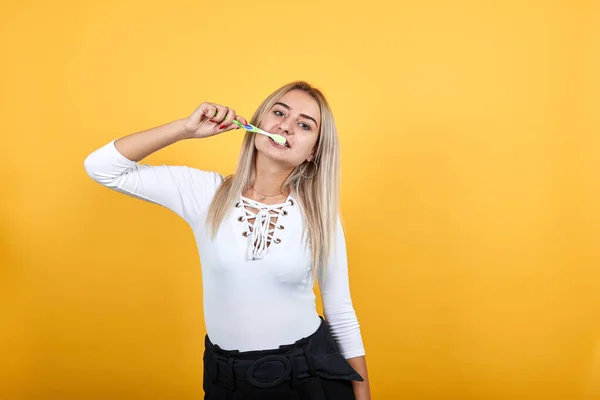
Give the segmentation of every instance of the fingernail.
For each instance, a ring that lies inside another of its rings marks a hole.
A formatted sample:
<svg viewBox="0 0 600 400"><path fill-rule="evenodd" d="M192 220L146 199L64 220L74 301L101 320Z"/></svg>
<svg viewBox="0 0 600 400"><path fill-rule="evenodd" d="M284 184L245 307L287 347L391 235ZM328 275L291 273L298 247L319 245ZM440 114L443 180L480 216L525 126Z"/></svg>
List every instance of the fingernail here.
<svg viewBox="0 0 600 400"><path fill-rule="evenodd" d="M215 123L218 122L212 119L210 119L210 121Z"/></svg>
<svg viewBox="0 0 600 400"><path fill-rule="evenodd" d="M226 125L222 125L218 128L221 129L223 129L228 126Z"/></svg>

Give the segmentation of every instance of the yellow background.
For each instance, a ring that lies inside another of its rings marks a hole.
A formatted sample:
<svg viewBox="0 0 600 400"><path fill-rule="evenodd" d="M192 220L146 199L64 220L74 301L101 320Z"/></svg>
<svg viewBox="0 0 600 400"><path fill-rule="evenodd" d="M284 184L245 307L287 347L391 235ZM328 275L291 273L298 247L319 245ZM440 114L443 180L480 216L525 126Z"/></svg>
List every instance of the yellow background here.
<svg viewBox="0 0 600 400"><path fill-rule="evenodd" d="M186 224L168 210L109 191L88 179L82 164L87 154L114 138L186 116L202 101L221 102L249 118L265 95L290 80L304 79L325 90L337 118L343 154L343 214L347 233L353 298L363 330L374 399L441 400L583 400L600 399L600 188L599 179L600 7L598 1L371 1L352 4L345 1L121 1L91 2L4 1L1 6L0 120L1 144L0 395L1 400L160 399L199 399L202 395L203 318L200 268L193 237ZM201 141L178 143L145 160L154 163L180 164L232 173L243 135L240 131Z"/></svg>

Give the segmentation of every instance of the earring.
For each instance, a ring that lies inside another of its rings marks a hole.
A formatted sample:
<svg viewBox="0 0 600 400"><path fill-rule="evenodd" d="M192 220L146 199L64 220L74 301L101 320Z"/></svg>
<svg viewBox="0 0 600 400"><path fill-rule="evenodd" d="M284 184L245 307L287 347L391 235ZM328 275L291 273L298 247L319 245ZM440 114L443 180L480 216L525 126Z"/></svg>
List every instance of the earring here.
<svg viewBox="0 0 600 400"><path fill-rule="evenodd" d="M314 171L312 175L310 176L305 176L303 172L302 177L306 179L310 179L314 177L316 175L318 166L317 165L316 161L314 159L311 161L314 165ZM309 167L305 168L308 169L308 168Z"/></svg>

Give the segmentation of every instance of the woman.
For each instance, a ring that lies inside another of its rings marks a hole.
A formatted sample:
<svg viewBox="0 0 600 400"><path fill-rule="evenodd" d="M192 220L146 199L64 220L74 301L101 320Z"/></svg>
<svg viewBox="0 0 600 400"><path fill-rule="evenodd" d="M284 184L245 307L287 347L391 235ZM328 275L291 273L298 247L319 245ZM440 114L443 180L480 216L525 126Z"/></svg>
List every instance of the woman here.
<svg viewBox="0 0 600 400"><path fill-rule="evenodd" d="M114 140L93 152L85 159L85 169L93 180L116 191L166 207L181 216L192 228L198 245L202 269L206 329L204 361L204 381L205 399L307 399L364 400L370 398L364 349L360 329L350 296L344 235L338 212L339 184L339 145L333 116L323 93L304 82L293 82L278 89L263 101L250 122L266 131L284 136L287 141L284 147L262 134L246 133L236 171L232 176L224 177L218 173L182 166L151 166L139 163L145 157L180 140L205 138L239 128L233 121L248 123L232 109L218 104L202 103L189 117ZM324 319L317 314L313 284L319 282L324 308Z"/></svg>

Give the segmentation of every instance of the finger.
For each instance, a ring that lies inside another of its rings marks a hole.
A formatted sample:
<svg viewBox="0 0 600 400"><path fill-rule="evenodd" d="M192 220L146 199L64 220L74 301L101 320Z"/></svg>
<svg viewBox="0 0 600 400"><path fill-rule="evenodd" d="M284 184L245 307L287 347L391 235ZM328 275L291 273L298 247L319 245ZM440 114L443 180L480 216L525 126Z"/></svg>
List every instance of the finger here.
<svg viewBox="0 0 600 400"><path fill-rule="evenodd" d="M220 106L217 106L217 110L216 115L212 116L212 120L217 123L220 123L225 120L227 114L229 109L226 107Z"/></svg>
<svg viewBox="0 0 600 400"><path fill-rule="evenodd" d="M228 109L226 116L221 125L224 126L229 126L232 124L235 117L235 110L231 109Z"/></svg>
<svg viewBox="0 0 600 400"><path fill-rule="evenodd" d="M236 120L240 122L245 125L249 124L248 123L246 119L238 115L236 115L235 117L235 121Z"/></svg>
<svg viewBox="0 0 600 400"><path fill-rule="evenodd" d="M212 119L214 115L217 111L217 109L215 105L208 103L202 106L201 105L202 112L203 110L203 115L205 115L208 119Z"/></svg>
<svg viewBox="0 0 600 400"><path fill-rule="evenodd" d="M221 125L220 130L219 128L220 133L221 133L234 130L239 129L239 126L235 124L230 124L232 125L226 126Z"/></svg>

